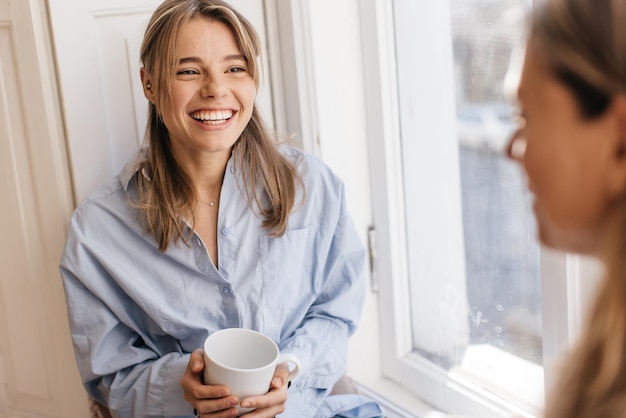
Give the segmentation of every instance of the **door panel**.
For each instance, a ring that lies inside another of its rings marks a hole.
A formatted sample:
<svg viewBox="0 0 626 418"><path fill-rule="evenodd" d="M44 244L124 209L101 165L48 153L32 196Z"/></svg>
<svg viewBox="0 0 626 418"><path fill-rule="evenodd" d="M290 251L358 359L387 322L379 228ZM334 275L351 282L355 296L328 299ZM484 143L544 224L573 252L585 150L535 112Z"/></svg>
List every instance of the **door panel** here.
<svg viewBox="0 0 626 418"><path fill-rule="evenodd" d="M87 417L86 397L78 377L71 345L62 286L57 268L72 202L58 97L55 84L44 0L26 0L22 1L0 0L0 194L3 200L0 210L0 227L2 231L0 242L0 417Z"/></svg>

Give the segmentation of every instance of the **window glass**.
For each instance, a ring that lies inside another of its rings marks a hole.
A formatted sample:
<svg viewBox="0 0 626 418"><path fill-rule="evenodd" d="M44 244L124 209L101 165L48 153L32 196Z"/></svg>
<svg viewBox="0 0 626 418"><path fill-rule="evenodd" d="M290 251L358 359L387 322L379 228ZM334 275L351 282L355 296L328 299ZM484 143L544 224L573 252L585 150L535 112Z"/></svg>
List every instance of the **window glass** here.
<svg viewBox="0 0 626 418"><path fill-rule="evenodd" d="M506 94L514 95L515 81L520 62L524 16L529 3L525 0L451 0L451 21L452 27L456 94L464 240L470 338L472 344L489 344L541 364L541 304L539 266L539 247L536 239L535 226L524 178L519 167L504 156L504 147L515 126L515 110Z"/></svg>
<svg viewBox="0 0 626 418"><path fill-rule="evenodd" d="M540 405L543 394L541 288L538 244L530 199L520 167L505 157L504 148L515 127L515 107L512 101L523 55L525 16L530 6L529 0L452 0L446 5L402 2L397 0L395 10L399 98L402 151L413 352L449 372L519 405ZM419 12L430 14L437 24L427 25L419 38L401 31L414 28L405 15L419 16ZM404 15L398 10L409 10ZM403 42L408 37L414 42Z"/></svg>

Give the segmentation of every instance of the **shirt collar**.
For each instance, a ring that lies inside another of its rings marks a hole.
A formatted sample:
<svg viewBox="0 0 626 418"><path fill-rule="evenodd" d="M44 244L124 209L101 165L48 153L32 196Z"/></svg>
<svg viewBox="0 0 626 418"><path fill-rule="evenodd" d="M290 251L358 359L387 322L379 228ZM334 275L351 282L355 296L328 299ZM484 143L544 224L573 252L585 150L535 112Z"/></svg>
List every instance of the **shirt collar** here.
<svg viewBox="0 0 626 418"><path fill-rule="evenodd" d="M127 190L128 185L131 179L136 175L140 168L141 162L143 162L146 156L146 150L142 148L136 152L132 158L131 157L122 170L118 175L118 178L124 190ZM148 175L143 168L142 172L145 177L149 179Z"/></svg>
<svg viewBox="0 0 626 418"><path fill-rule="evenodd" d="M126 164L122 170L118 175L118 178L124 190L126 190L130 181L138 172L140 170L141 164L145 159L147 155L147 150L144 148L140 148ZM234 164L233 166L232 155L227 164L226 171L226 176L229 173L234 173ZM147 180L151 180L145 168L141 168L142 174Z"/></svg>

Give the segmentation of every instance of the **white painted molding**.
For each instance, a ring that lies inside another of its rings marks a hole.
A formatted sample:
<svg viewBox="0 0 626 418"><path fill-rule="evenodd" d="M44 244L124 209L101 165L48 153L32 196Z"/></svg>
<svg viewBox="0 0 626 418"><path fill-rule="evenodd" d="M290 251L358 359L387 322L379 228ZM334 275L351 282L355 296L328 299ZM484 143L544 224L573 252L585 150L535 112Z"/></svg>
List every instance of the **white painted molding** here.
<svg viewBox="0 0 626 418"><path fill-rule="evenodd" d="M318 137L315 87L313 73L311 34L307 9L308 5L305 0L265 0L268 37L268 60L270 68L274 101L274 111L277 131L283 135L294 135L295 141L301 145L303 149L315 155L320 155Z"/></svg>

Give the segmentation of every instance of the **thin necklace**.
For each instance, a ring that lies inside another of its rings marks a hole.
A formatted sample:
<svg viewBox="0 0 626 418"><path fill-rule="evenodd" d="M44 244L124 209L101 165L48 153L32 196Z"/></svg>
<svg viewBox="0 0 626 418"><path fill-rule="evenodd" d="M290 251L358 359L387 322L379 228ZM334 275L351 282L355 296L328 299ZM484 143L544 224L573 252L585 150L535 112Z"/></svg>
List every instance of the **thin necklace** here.
<svg viewBox="0 0 626 418"><path fill-rule="evenodd" d="M210 206L210 207L214 207L218 200L219 199L215 199L215 200L209 202L205 202L198 200L199 203Z"/></svg>

